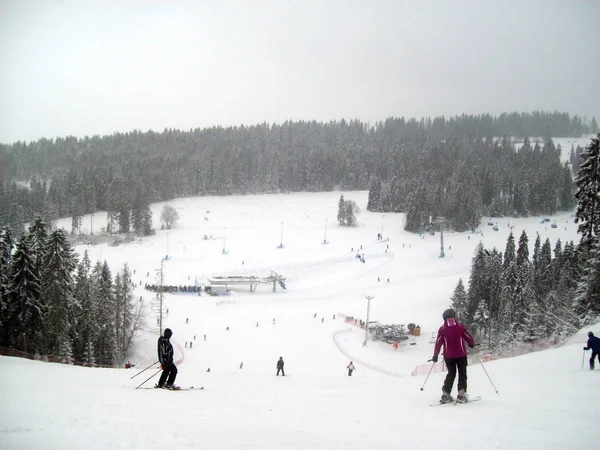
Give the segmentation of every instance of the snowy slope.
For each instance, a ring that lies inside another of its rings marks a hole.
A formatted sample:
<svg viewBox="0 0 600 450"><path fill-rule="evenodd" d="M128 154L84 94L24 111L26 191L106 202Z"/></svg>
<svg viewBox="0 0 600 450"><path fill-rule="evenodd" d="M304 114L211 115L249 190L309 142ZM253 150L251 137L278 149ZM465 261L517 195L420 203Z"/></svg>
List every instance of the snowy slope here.
<svg viewBox="0 0 600 450"><path fill-rule="evenodd" d="M579 240L570 213L551 217L559 226L554 230L538 218L497 220L499 231L482 224L482 234L448 233L444 235L446 258L439 258L440 235L419 237L402 231L403 214L366 213L367 192L343 192L361 207L358 229L339 228L335 221L340 192L180 199L170 202L182 216L176 228L166 233L158 223L162 203L153 206L157 236L114 247L107 245L87 246L91 260L106 259L115 273L126 262L135 273L134 282L142 284L136 291L148 308L144 330L136 337L129 359L137 364L135 369L91 369L0 357L0 449L201 448L218 449L397 448L428 449L451 443L453 448L535 449L561 448L594 449L600 371L581 370L585 332L559 348L484 364L499 392L498 396L476 358L469 370L469 393L485 398L481 402L456 406L428 406L437 401L444 374L432 374L421 392L425 376L411 377L410 372L432 356L431 335L441 323L441 314L460 276L467 283L473 250L480 240L503 251L511 226L516 237L526 228L532 246L537 231L543 239ZM156 283L160 260L168 253L170 257L164 264L165 284L193 284L211 275L237 274L267 276L272 270L285 276L287 289L271 293L271 284L260 285L253 294L245 287L236 288L226 297L165 294L166 326L171 327L179 370L178 385L205 385L205 391L177 392L133 389L153 372L149 371L131 380L137 370L155 362L158 330L153 309L155 295L143 289L144 283ZM422 335L395 351L389 345L371 341L364 347L364 331L342 320L340 313L365 319L368 294L372 296L371 319L387 323L420 323ZM286 360L286 378L275 377L275 363L280 355ZM354 377L346 377L345 368L351 358L358 366ZM353 256L362 245L366 261L363 265ZM92 220L97 233L103 225L101 213ZM385 242L378 242L375 235L383 230Z"/></svg>

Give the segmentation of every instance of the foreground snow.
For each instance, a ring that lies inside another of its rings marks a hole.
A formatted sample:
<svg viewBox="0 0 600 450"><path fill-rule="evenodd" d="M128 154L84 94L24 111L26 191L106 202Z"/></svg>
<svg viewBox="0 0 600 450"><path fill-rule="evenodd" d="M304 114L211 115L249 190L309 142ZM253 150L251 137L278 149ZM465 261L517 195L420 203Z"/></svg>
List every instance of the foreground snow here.
<svg viewBox="0 0 600 450"><path fill-rule="evenodd" d="M133 390L138 378L129 380L134 371L122 369L87 369L4 357L0 359L2 402L0 407L2 419L0 444L3 449L97 449L101 448L160 449L208 448L213 449L326 449L395 448L408 446L415 449L436 448L450 440L452 448L477 449L596 449L600 372L580 371L580 343L560 348L485 364L500 392L496 396L480 365L470 367L470 392L483 395L483 401L465 405L428 407L437 400L443 374L432 375L421 393L422 377L392 378L359 368L358 376L346 377L341 369L334 375L298 375L290 369L290 375L283 378L240 370L208 373L195 372L185 363L180 366L182 383L204 384L204 391L175 392L152 390Z"/></svg>
<svg viewBox="0 0 600 450"><path fill-rule="evenodd" d="M469 371L469 393L483 396L483 401L465 405L428 407L438 399L444 374L433 373L421 393L426 376L410 377L412 370L432 357L431 337L441 323L441 314L460 276L466 283L475 245L480 240L503 251L511 226L516 236L526 228L532 246L536 232L552 241L578 239L570 213L551 217L559 226L554 230L538 218L497 220L499 232L482 225L483 234L453 233L445 234L446 258L439 259L439 235L422 237L402 232L403 214L360 213L358 229L345 229L335 226L339 193L331 193L182 199L170 202L180 213L181 222L169 232L158 230L156 236L116 247L101 245L87 247L92 261L106 258L115 273L126 261L135 273L133 279L147 309L146 323L134 342L129 359L138 365L132 370L83 368L0 357L0 449L174 449L193 448L222 449L395 448L428 449L450 445L462 449L596 449L600 370L592 371L582 369L582 349L587 329L559 348L484 364L500 394L496 394L481 365L473 357ZM157 332L155 296L142 288L145 283L156 283L160 260L168 253L170 257L164 264L165 284L193 284L209 275L236 274L267 276L272 270L285 276L288 289L271 292L271 285L261 285L251 294L246 287L236 288L228 297L165 295L165 326L171 327L179 371L177 385L205 385L204 391L178 392L133 389L154 372L148 371L133 379L129 378L155 361ZM365 319L367 295L372 295L371 319L387 323L420 323L423 332L394 351L389 345L371 341L364 347L364 331L342 320L342 313ZM344 192L364 210L367 192ZM275 377L275 362L282 355L286 363L286 378ZM358 367L354 377L346 377L345 368L351 358ZM367 262L361 263L353 256L361 246ZM154 206L154 218L160 217L161 204ZM375 235L382 230L386 242L378 242ZM100 227L97 213L93 225ZM322 244L326 231L329 244ZM590 328L600 334L600 325ZM283 240L285 249L275 248Z"/></svg>

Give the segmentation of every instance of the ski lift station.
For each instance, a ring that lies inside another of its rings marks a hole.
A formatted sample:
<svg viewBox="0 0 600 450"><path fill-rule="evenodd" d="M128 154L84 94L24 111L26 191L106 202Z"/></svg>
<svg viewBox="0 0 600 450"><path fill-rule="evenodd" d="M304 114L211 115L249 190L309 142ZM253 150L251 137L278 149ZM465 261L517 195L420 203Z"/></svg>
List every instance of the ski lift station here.
<svg viewBox="0 0 600 450"><path fill-rule="evenodd" d="M226 295L230 286L249 286L250 292L254 292L259 284L265 284L272 283L272 291L276 293L277 285L286 290L285 277L273 271L272 271L270 276L265 277L249 276L215 276L207 278L208 282L205 291L211 295Z"/></svg>

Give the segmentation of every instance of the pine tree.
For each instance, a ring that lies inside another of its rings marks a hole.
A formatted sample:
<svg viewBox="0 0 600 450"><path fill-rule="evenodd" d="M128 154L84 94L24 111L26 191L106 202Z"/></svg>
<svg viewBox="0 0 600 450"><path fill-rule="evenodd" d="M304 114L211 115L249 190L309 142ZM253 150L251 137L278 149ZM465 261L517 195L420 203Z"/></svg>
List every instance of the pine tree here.
<svg viewBox="0 0 600 450"><path fill-rule="evenodd" d="M468 306L464 318L466 327L473 330L476 318L476 313L480 308L480 304L488 301L489 297L489 291L487 283L486 268L486 259L489 252L484 249L482 241L476 245L475 255L472 261L468 292Z"/></svg>
<svg viewBox="0 0 600 450"><path fill-rule="evenodd" d="M588 257L584 265L584 273L577 290L575 304L576 309L584 324L594 321L600 313L600 134L599 132L582 154L584 161L578 172L576 181L578 188L575 196L578 201L576 213L576 223L579 223L578 232L581 236L580 253L587 253Z"/></svg>
<svg viewBox="0 0 600 450"><path fill-rule="evenodd" d="M5 228L0 229L0 345L8 347L10 344L10 336L6 322L8 310L8 298L10 278L10 270L12 262L13 239L10 229L5 227Z"/></svg>
<svg viewBox="0 0 600 450"><path fill-rule="evenodd" d="M114 366L120 357L117 346L116 335L115 311L116 307L114 298L112 276L106 260L103 264L98 263L94 266L91 279L92 283L91 292L92 301L95 306L96 312L96 322L97 330L95 335L96 339L93 346L96 352L95 357L96 363L105 366Z"/></svg>
<svg viewBox="0 0 600 450"><path fill-rule="evenodd" d="M89 365L93 365L95 361L93 349L93 340L97 329L96 318L96 306L92 301L90 276L91 264L87 250L85 250L83 257L77 266L77 270L75 278L74 297L81 305L76 322L76 339L74 346L73 353L75 360L84 362Z"/></svg>
<svg viewBox="0 0 600 450"><path fill-rule="evenodd" d="M517 252L517 257L516 261L518 266L524 265L525 263L529 264L529 250L528 245L529 239L524 229L519 239L518 247Z"/></svg>
<svg viewBox="0 0 600 450"><path fill-rule="evenodd" d="M69 363L72 356L72 332L74 331L75 317L80 306L73 294L74 285L73 274L76 267L76 260L75 255L63 231L59 229L53 232L48 239L44 249L45 253L41 276L41 297L46 310L45 322L46 326L46 344L49 351L62 359Z"/></svg>
<svg viewBox="0 0 600 450"><path fill-rule="evenodd" d="M341 195L338 204L338 209L337 220L340 226L343 226L346 222L346 210L344 197L345 196Z"/></svg>
<svg viewBox="0 0 600 450"><path fill-rule="evenodd" d="M15 252L12 259L11 276L8 288L8 310L6 326L10 334L11 347L30 353L35 353L42 350L43 326L44 307L40 298L40 285L30 248L28 244L28 239L25 235L17 243Z"/></svg>
<svg viewBox="0 0 600 450"><path fill-rule="evenodd" d="M507 240L504 256L503 265L503 269L506 270L513 262L516 263L516 250L513 232L511 231Z"/></svg>
<svg viewBox="0 0 600 450"><path fill-rule="evenodd" d="M578 231L581 235L582 242L588 242L595 238L600 237L600 132L597 137L593 138L591 144L583 151L581 155L584 160L579 169L576 180L577 188L575 195L578 202L577 209L575 215L575 222L579 224Z"/></svg>
<svg viewBox="0 0 600 450"><path fill-rule="evenodd" d="M457 319L462 322L464 316L465 318L468 305L468 296L466 291L464 285L462 278L460 278L456 286L451 298L451 304L456 313Z"/></svg>

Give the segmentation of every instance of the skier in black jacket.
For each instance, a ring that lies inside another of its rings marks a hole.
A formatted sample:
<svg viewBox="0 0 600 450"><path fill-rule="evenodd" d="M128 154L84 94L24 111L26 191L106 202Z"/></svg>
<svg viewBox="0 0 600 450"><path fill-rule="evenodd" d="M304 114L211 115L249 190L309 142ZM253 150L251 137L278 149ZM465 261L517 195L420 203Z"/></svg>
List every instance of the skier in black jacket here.
<svg viewBox="0 0 600 450"><path fill-rule="evenodd" d="M276 368L277 366L277 371L276 376L279 376L280 371L283 377L284 375L285 377L284 366L284 362L282 357L281 356L277 362Z"/></svg>
<svg viewBox="0 0 600 450"><path fill-rule="evenodd" d="M600 363L600 338L594 336L593 332L590 331L588 334L589 340L588 338L587 346L583 349L586 350L592 349L592 353L591 357L589 361L590 365L590 370L594 370L595 359L597 356Z"/></svg>
<svg viewBox="0 0 600 450"><path fill-rule="evenodd" d="M173 357L174 353L173 347L169 340L173 333L171 329L167 328L164 331L163 336L159 337L158 342L158 358L161 365L162 373L157 386L159 388L165 387L169 389L176 389L174 382L178 371L174 363Z"/></svg>

